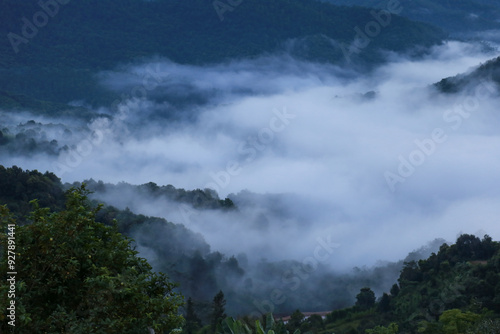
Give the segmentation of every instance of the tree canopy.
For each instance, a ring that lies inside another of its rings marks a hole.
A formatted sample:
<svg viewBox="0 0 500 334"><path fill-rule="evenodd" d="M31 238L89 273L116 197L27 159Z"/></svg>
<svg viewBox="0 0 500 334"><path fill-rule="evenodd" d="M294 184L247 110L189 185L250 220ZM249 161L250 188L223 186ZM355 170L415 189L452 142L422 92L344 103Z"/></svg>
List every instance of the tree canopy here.
<svg viewBox="0 0 500 334"><path fill-rule="evenodd" d="M83 186L67 192L66 210L51 214L48 209L40 208L37 201L32 201L34 208L28 225L15 227L16 269L19 274L16 283L16 301L18 333L146 333L149 327L158 332L168 332L182 325L183 319L178 313L178 308L183 304L182 297L173 291L175 286L163 273L155 273L145 259L139 258L136 251L131 247L131 240L119 233L116 227L110 227L95 221L96 209L91 209L87 200L88 191ZM5 206L0 206L1 233L0 238L2 253L0 270L7 273L7 260L5 254L7 243L6 227L15 221ZM8 290L5 280L1 281L0 292L3 296ZM7 300L1 299L1 309L6 310ZM2 321L1 330L7 332L7 325ZM6 318L2 311L1 318Z"/></svg>

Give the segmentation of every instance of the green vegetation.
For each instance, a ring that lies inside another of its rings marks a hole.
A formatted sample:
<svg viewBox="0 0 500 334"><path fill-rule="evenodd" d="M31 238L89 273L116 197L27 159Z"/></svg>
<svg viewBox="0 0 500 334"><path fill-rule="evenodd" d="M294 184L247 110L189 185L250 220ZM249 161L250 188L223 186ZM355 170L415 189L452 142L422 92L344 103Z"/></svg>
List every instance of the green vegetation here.
<svg viewBox="0 0 500 334"><path fill-rule="evenodd" d="M38 154L45 154L49 156L55 156L67 153L71 148L75 148L75 143L78 139L78 135L74 136L72 130L78 133L81 127L69 126L59 123L42 123L29 120L23 123L13 124L13 121L9 122L9 115L5 114L1 116L7 116L3 127L0 131L0 154L25 156L32 157ZM6 123L11 123L6 126Z"/></svg>
<svg viewBox="0 0 500 334"><path fill-rule="evenodd" d="M234 11L226 12L222 22L211 1L189 0L160 0L154 1L132 0L123 1L109 0L72 1L59 7L58 13L43 26L39 28L34 36L14 47L6 36L11 32L23 38L23 26L27 24L22 18L33 21L33 16L42 10L37 0L16 1L5 0L0 2L0 41L0 90L9 91L16 95L21 94L33 99L63 103L76 100L84 100L93 105L110 104L118 97L100 88L96 75L98 71L112 69L123 63L132 63L160 55L182 64L207 64L286 51L298 58L329 63L344 63L344 55L338 43L350 44L355 38L355 26L362 26L374 20L368 9L340 7L312 0L244 0ZM446 36L438 29L422 23L413 22L401 17L393 16L390 24L352 60L359 66L378 64L384 60L378 51L385 49L400 52L412 50L419 46L429 46L440 42Z"/></svg>
<svg viewBox="0 0 500 334"><path fill-rule="evenodd" d="M486 235L482 240L474 236L465 234L459 237L454 245L443 244L437 254L433 254L425 260L407 262L401 272L397 285L392 286L391 295L385 294L367 310L373 300L368 288L361 289L357 304L352 308L334 311L326 319L326 332L341 333L410 333L454 334L463 333L486 333L485 328L493 328L498 325L500 314L500 299L498 295L500 291L500 244Z"/></svg>
<svg viewBox="0 0 500 334"><path fill-rule="evenodd" d="M249 276L245 257L227 257L217 252L212 252L201 236L180 225L174 224L160 218L148 217L87 200L88 191L78 183L64 196L65 188L54 174L0 167L0 196L3 236L2 243L5 248L5 224L15 221L19 257L17 263L24 277L18 281L18 320L27 328L41 328L49 332L97 332L90 327L100 324L127 333L123 328L175 328L180 326L177 309L180 305L178 291L189 298L183 311L186 321L182 331L186 334L203 334L236 332L268 334L305 333L412 333L453 334L498 333L500 325L500 244L486 235L482 239L468 234L461 235L453 245L442 244L440 249L422 261L417 254L410 254L400 271L396 264L348 275L333 275L322 270L309 274L294 261L258 263ZM263 309L265 300L277 286L263 283L280 277L286 270L309 283L289 287L281 285L285 305L277 305L275 311L291 313L289 322L262 319L262 332L255 319L223 320L227 315L244 314ZM202 202L193 200L201 190L192 192L150 183L140 186L109 187L108 191L123 192L132 189L142 196L166 196L193 208L198 204L198 210L227 210L217 197L208 197ZM324 319L317 314L301 313L296 306L321 305L316 308L323 311L328 304L334 310ZM377 299L374 291L380 291L379 281L396 281L389 272L399 271L398 281ZM151 266L139 257L133 247L153 253ZM92 181L93 190L104 192L108 185ZM350 294L346 287L359 286L357 293ZM162 272L181 285L175 288ZM6 258L2 252L2 267L5 273ZM164 317L163 313L173 314L170 320ZM140 310L132 315L128 309Z"/></svg>
<svg viewBox="0 0 500 334"><path fill-rule="evenodd" d="M443 79L434 85L440 92L447 93L456 93L464 90L469 93L478 94L474 91L480 84L487 85L481 90L488 89L489 93L493 95L495 88L497 91L500 86L500 57L497 57L479 66L469 73L456 75L456 76ZM496 83L496 89L494 86Z"/></svg>
<svg viewBox="0 0 500 334"><path fill-rule="evenodd" d="M212 308L213 308L211 319L211 326L212 332L215 332L218 326L220 326L222 322L226 317L225 309L226 301L224 297L223 291L219 291L215 296L213 300Z"/></svg>
<svg viewBox="0 0 500 334"><path fill-rule="evenodd" d="M16 286L17 333L139 333L151 328L159 332L168 332L182 325L182 317L178 315L178 309L182 304L181 296L173 292L174 286L164 274L153 272L151 266L132 249L131 240L126 238L114 228L95 222L95 216L98 209L92 209L87 202L87 192L84 187L70 190L67 195L66 209L56 213L40 208L37 201L31 201L35 208L30 217L30 224L23 226L17 224L15 230L15 269L19 274ZM0 238L2 254L0 268L3 273L7 273L7 225L16 223L5 206L0 206L1 230ZM2 331L8 332L5 311L1 313ZM5 278L0 285L1 294L6 296L8 288ZM9 301L3 297L0 303L2 309L6 311Z"/></svg>
<svg viewBox="0 0 500 334"><path fill-rule="evenodd" d="M252 325L248 319L236 320L231 317L226 318L219 324L215 333L218 334L282 334L288 334L290 333L286 328L282 321L276 322L274 319L273 315L270 313L263 317L264 327L258 318ZM299 329L296 329L292 334L299 334L301 333Z"/></svg>
<svg viewBox="0 0 500 334"><path fill-rule="evenodd" d="M356 301L357 299L355 306L356 306L361 310L365 310L369 309L375 305L376 298L374 293L370 288L366 287L365 287L360 290L360 292L356 297Z"/></svg>
<svg viewBox="0 0 500 334"><path fill-rule="evenodd" d="M186 304L186 308L185 323L183 329L183 333L186 334L193 334L195 333L200 329L201 325L201 321L195 312L193 302L191 297L189 297Z"/></svg>
<svg viewBox="0 0 500 334"><path fill-rule="evenodd" d="M92 179L83 181L91 191L95 192L97 197L112 194L117 195L127 193L136 193L139 197L147 199L150 198L163 198L167 200L186 204L197 209L211 209L232 210L237 208L230 198L220 199L217 193L210 189L198 189L189 191L181 188L176 188L172 185L160 186L152 182L136 186L122 182L116 185L93 180ZM77 186L81 184L76 182L71 186Z"/></svg>
<svg viewBox="0 0 500 334"><path fill-rule="evenodd" d="M40 206L49 208L54 211L59 211L63 209L65 201L64 192L59 178L52 173L47 172L43 174L37 171L25 171L18 167L6 168L0 165L0 204L7 205L17 221L22 224L26 222L31 211L30 201L37 200Z"/></svg>
<svg viewBox="0 0 500 334"><path fill-rule="evenodd" d="M235 257L227 257L217 252L210 252L210 248L201 235L194 233L183 225L169 222L164 219L135 214L127 209L121 210L109 205L103 205L95 214L96 221L108 226L114 226L116 220L118 231L128 237L133 238L135 246L150 251L158 260L151 263L156 271L165 272L174 281L184 283L177 290L200 301L195 307L209 314L204 305L221 289L233 293L228 279L236 279L242 276L244 272ZM25 225L31 222L30 213L32 208L29 202L36 199L41 207L46 207L55 212L64 210L65 197L64 193L70 186L62 184L57 176L50 172L25 171L18 167L6 168L0 165L0 204L7 205L18 224ZM188 206L191 210L214 209L228 210L234 209L234 205L229 199L221 200L210 193L206 193L200 190L188 191L170 186L160 187L152 183L136 186L124 184L114 187L110 185L90 180L86 188L90 191L123 191L128 190L137 192L141 196L158 199L162 196L169 200ZM95 199L91 201L92 208L97 208L99 201ZM78 188L83 184L76 183L71 186Z"/></svg>

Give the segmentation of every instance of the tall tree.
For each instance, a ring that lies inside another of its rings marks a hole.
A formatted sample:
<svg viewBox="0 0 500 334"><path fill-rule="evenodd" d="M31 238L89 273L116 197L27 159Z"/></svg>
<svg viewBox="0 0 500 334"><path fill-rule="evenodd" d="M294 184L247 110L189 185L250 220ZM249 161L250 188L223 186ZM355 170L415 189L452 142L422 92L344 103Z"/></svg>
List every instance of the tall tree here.
<svg viewBox="0 0 500 334"><path fill-rule="evenodd" d="M383 293L383 296L382 296L378 305L379 311L384 313L389 312L391 308L390 304L391 300L391 298L387 293Z"/></svg>
<svg viewBox="0 0 500 334"><path fill-rule="evenodd" d="M155 273L145 259L139 258L131 246L131 240L118 233L115 227L106 226L95 221L95 215L98 209L91 209L87 200L88 193L85 187L68 191L66 210L51 214L48 209L41 209L34 200L35 209L31 216L31 224L23 226L17 225L15 229L15 271L23 274L17 277L15 303L17 314L16 333L93 333L128 334L146 332L150 328L158 332L169 332L182 324L182 317L177 313L182 301L181 296L173 292L174 286L163 273ZM13 224L13 219L5 206L0 206L0 251L7 249L8 236L5 232L8 224ZM8 272L6 255L0 258L0 272ZM7 293L6 281L2 280L0 284L0 294ZM6 323L2 321L0 332L7 332ZM0 307L5 310L7 301L1 298Z"/></svg>
<svg viewBox="0 0 500 334"><path fill-rule="evenodd" d="M298 308L297 310L293 312L287 325L287 327L290 332L294 332L296 330L300 329L302 324L304 321L305 317L303 313L302 314Z"/></svg>
<svg viewBox="0 0 500 334"><path fill-rule="evenodd" d="M375 305L376 298L374 293L369 287L365 287L360 289L360 293L356 296L357 301L356 302L356 306L363 310L369 309Z"/></svg>
<svg viewBox="0 0 500 334"><path fill-rule="evenodd" d="M194 309L194 305L191 297L189 297L186 305L186 309L185 324L183 332L186 334L194 334L200 327L201 322L197 315L196 314Z"/></svg>
<svg viewBox="0 0 500 334"><path fill-rule="evenodd" d="M215 296L213 300L212 308L213 312L212 313L212 317L211 328L213 333L215 333L217 328L217 325L221 323L224 318L226 317L225 310L226 301L224 295L222 291L219 291Z"/></svg>
<svg viewBox="0 0 500 334"><path fill-rule="evenodd" d="M390 290L390 295L394 297L398 295L400 290L399 286L397 284L393 284L393 285Z"/></svg>

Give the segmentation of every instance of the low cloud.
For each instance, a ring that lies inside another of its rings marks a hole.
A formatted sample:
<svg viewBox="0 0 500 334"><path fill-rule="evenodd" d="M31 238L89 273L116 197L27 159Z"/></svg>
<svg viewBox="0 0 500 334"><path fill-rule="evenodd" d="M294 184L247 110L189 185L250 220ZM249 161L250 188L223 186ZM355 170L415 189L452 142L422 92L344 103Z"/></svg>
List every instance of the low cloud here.
<svg viewBox="0 0 500 334"><path fill-rule="evenodd" d="M180 65L161 59L123 67L100 75L103 87L125 94L123 99L106 112L115 117L94 120L89 129L102 131L102 138L78 164L65 172L62 180L70 182L90 178L113 182L172 184L187 189L214 188L222 198L229 196L238 204L239 212L196 211L187 219L175 204L154 206L127 193L137 212L164 217L201 233L212 248L230 254L245 252L255 259L304 259L313 253L319 237L329 236L339 246L328 261L331 266L341 268L373 264L378 260L396 260L438 236L453 241L459 233L487 233L499 240L500 160L500 116L497 111L499 99L487 86L462 123L446 120L446 112L467 101L471 93L439 95L430 85L444 78L465 72L494 56L471 44L450 42L435 49L421 60L397 55L387 55L392 61L370 73L358 74L333 66L301 62L288 57L283 58L271 56L204 67ZM386 177L387 172L397 175L402 158L409 161L412 152L420 149L417 143L432 139L434 129L441 129L447 140L435 144L430 155L423 152L423 160L411 173L391 186ZM9 156L3 160L6 165L18 164L24 168L54 170L53 160L33 160Z"/></svg>

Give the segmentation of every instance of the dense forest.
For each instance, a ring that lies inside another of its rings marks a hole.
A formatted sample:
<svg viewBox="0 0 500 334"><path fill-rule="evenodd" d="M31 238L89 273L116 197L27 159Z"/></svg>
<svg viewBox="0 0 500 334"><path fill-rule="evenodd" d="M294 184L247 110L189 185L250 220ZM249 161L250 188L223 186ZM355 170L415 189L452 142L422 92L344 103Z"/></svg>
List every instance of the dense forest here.
<svg viewBox="0 0 500 334"><path fill-rule="evenodd" d="M259 0L243 1L236 9L226 12L221 22L212 1L189 0L185 1L172 0L150 1L133 0L119 2L113 1L72 1L60 6L57 13L40 29L35 26L36 31L28 39L21 35L26 22L42 10L36 0L20 2L5 0L0 3L0 35L16 34L13 47L10 38L0 38L0 100L12 105L17 100L8 97L21 96L18 107L25 98L62 103L83 99L95 106L113 102L116 96L99 88L96 75L98 71L112 69L119 65L158 56L183 64L207 64L274 53L288 53L300 59L333 63L345 63L344 53L340 47L341 42L348 45L355 39L356 32L352 22L369 22L373 20L369 9L334 6L316 1L267 1ZM393 15L391 22L366 48L366 52L352 54L352 63L360 66L377 64L384 60L379 50L406 52L441 42L446 35L437 28Z"/></svg>
<svg viewBox="0 0 500 334"><path fill-rule="evenodd" d="M489 61L466 73L459 74L453 77L445 78L433 85L441 92L448 93L457 93L464 90L471 91L476 88L479 83L485 83L490 82L496 84L496 90L500 85L500 57L498 57Z"/></svg>
<svg viewBox="0 0 500 334"><path fill-rule="evenodd" d="M500 100L500 4L487 0L0 0L0 333L144 334L500 334L500 243L498 231L500 120L497 113Z"/></svg>
<svg viewBox="0 0 500 334"><path fill-rule="evenodd" d="M211 298L218 290L223 290L231 307L230 315L250 313L255 310L257 301L265 301L271 292L278 287L289 291L296 286L296 278L306 275L308 284L301 284L303 292L299 294L289 294L289 303L278 305L274 310L281 313L291 311L289 304L312 308L317 311L326 309L343 307L351 304L358 288L369 283L377 292L382 291L390 281L396 278L403 262L391 263L376 268L358 268L347 274L333 273L325 267L310 273L300 261L259 261L255 263L249 263L248 254L240 253L227 255L212 251L201 235L193 232L183 225L169 222L162 218L150 217L134 213L127 208L121 210L106 204L95 215L96 222L111 226L116 219L118 231L134 239L137 249L146 254L154 269L167 273L175 282L182 282L179 288L182 293L196 301L196 308L205 309ZM64 208L65 191L73 187L81 187L80 183L64 184L52 173L41 173L37 171L25 171L17 167L8 168L0 167L1 192L0 201L7 206L20 225L28 223L31 210L30 201L37 199L40 206L58 212ZM172 201L181 205L187 205L194 210L217 210L224 212L238 209L229 198L222 200L212 192L200 190L188 191L170 186L158 186L152 183L136 186L125 184L114 185L88 180L85 184L87 189L95 192L88 194L94 208L103 202L97 199L109 192L114 196L119 196L132 189L150 201L157 200L165 205ZM418 259L426 256L443 241L437 241L409 255L405 260ZM316 284L326 284L325 288L334 299L317 291Z"/></svg>
<svg viewBox="0 0 500 334"><path fill-rule="evenodd" d="M295 273L308 284L300 284L298 290L290 285L269 284L290 267L300 268L300 264L261 262L254 268L246 262L244 254L234 257L211 251L201 235L197 235L182 225L170 223L163 219L134 214L129 210L120 210L108 205L101 205L90 197L90 190L123 192L125 188L191 205L198 210L238 210L230 199L221 200L214 194L199 190L187 191L169 186L158 186L152 183L139 186L106 184L90 180L85 184L64 185L54 174L0 167L0 202L5 204L3 223L15 221L18 228L33 228L51 212L55 212L49 217L57 217L77 208L68 207L67 196L82 194L80 199L99 228L115 228L117 233L129 237L130 245L149 259L155 271L166 273L173 282L180 283L173 289L190 298L184 310L186 333L205 332L228 332L227 326L235 326L242 331L246 328L250 331L259 329L247 316L260 318L259 314L292 314L292 320L272 322L267 329L280 333L292 332L333 333L367 333L464 333L494 333L498 325L496 318L500 311L499 288L499 271L500 245L486 235L481 239L472 235L461 235L452 246L439 239L432 245L411 254L403 261L369 269L357 269L348 274L332 274L324 268L312 272L304 267ZM268 298L278 289L289 289L294 294L286 294L287 304L269 304ZM285 305L302 305L309 308L302 311L317 311L334 310L325 317L305 315L298 310L288 309ZM23 308L29 315L31 303L21 297ZM61 307L71 308L71 297L64 297ZM37 232L57 236L55 225L49 230ZM56 256L62 250L55 248L47 251L50 256ZM235 322L229 318L225 319L227 313L232 316L246 316ZM224 309L214 318L214 304ZM26 325L38 319L22 318ZM141 253L144 246L156 253ZM252 303L254 308L241 308ZM75 319L75 326L84 326ZM267 326L264 316L261 326ZM53 224L62 224L56 218Z"/></svg>

